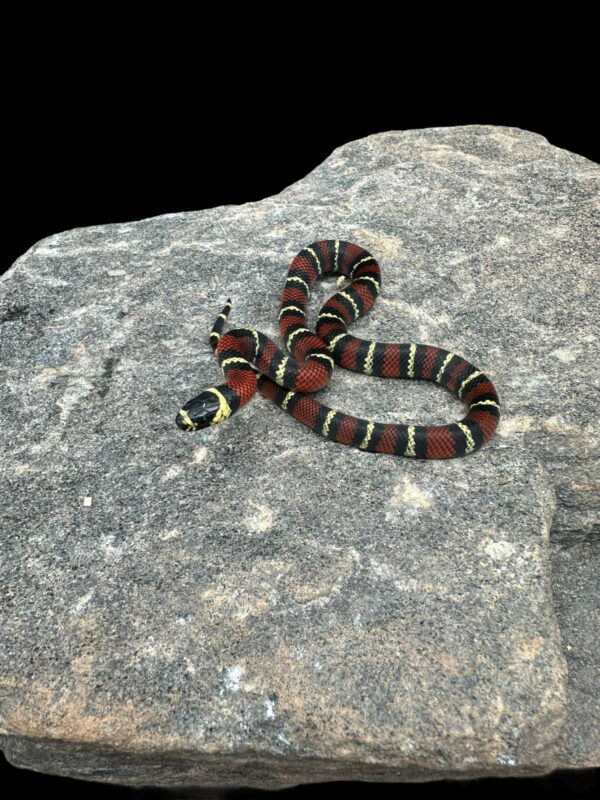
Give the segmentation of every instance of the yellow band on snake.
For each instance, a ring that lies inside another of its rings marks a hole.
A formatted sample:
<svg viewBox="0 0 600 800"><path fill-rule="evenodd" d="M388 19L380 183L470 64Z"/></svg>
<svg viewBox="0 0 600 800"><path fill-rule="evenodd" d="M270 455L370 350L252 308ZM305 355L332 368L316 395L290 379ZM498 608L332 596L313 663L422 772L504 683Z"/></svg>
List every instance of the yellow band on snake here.
<svg viewBox="0 0 600 800"><path fill-rule="evenodd" d="M182 418L185 424L189 426L191 430L196 430L198 425L192 421L187 413L184 409L180 409L179 414Z"/></svg>
<svg viewBox="0 0 600 800"><path fill-rule="evenodd" d="M228 418L232 414L231 409L224 396L215 388L212 387L205 390L212 392L218 397L219 403L219 409L210 424L214 425Z"/></svg>

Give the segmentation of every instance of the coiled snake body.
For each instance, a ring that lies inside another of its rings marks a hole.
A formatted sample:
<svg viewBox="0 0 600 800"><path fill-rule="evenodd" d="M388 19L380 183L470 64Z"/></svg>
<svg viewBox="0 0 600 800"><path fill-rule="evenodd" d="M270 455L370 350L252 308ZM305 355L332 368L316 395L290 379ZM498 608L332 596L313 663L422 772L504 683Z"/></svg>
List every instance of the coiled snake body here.
<svg viewBox="0 0 600 800"><path fill-rule="evenodd" d="M253 329L237 329L221 334L232 303L228 301L211 331L210 340L225 378L224 384L206 389L186 404L177 414L176 423L182 430L193 431L225 420L247 403L258 387L263 395L304 424L327 439L364 450L425 459L441 459L464 455L475 451L491 438L499 421L499 398L489 378L461 356L434 346L411 343L385 343L356 338L347 332L347 326L369 310L380 290L381 278L379 266L371 254L358 245L340 240L321 240L303 249L292 261L286 281L279 312L279 331L291 356L263 334ZM331 378L334 362L349 370L377 376L429 380L450 390L468 406L468 414L459 422L439 426L388 424L362 419L328 407L307 394L323 388ZM311 290L317 280L331 274L342 275L352 282L328 300L319 313L315 334L306 327L306 310Z"/></svg>

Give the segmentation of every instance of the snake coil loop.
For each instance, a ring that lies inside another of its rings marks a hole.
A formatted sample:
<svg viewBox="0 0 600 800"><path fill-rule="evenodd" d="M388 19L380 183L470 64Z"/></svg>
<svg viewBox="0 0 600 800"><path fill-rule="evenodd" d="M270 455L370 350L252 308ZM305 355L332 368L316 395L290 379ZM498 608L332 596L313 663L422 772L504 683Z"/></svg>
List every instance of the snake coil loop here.
<svg viewBox="0 0 600 800"><path fill-rule="evenodd" d="M223 334L224 325L231 308L229 299L210 332L210 341L225 377L225 384L206 389L187 403L177 414L176 423L183 430L192 431L216 424L228 418L248 402L258 388L262 394L304 424L327 439L364 450L425 459L445 459L474 452L492 437L499 421L499 399L491 380L472 364L454 353L434 346L412 343L386 343L356 338L347 332L347 326L369 310L380 291L381 277L379 266L371 254L356 244L341 240L320 240L303 249L292 261L285 284L279 312L279 329L289 355L264 334L252 329L235 329ZM307 394L323 388L330 379L335 364L353 371L376 376L428 380L447 388L468 406L466 417L456 423L426 426L382 423L358 418L326 406ZM306 312L311 290L317 280L332 274L344 275L351 283L330 298L319 312L315 334L307 327Z"/></svg>

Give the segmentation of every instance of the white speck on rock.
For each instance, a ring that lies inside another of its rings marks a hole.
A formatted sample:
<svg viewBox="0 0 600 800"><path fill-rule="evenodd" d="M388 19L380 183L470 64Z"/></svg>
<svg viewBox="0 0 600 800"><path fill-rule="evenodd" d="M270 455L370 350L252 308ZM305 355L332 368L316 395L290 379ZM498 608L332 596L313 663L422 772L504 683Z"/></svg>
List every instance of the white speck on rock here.
<svg viewBox="0 0 600 800"><path fill-rule="evenodd" d="M160 540L165 541L174 538L180 537L180 531L175 528L170 530L160 532L158 535Z"/></svg>
<svg viewBox="0 0 600 800"><path fill-rule="evenodd" d="M14 471L18 474L23 474L29 471L34 470L35 472L35 468L32 468L29 464L23 463L17 463L13 465Z"/></svg>
<svg viewBox="0 0 600 800"><path fill-rule="evenodd" d="M265 719L274 719L276 715L275 714L275 702L270 698L266 697L264 700L265 710Z"/></svg>
<svg viewBox="0 0 600 800"><path fill-rule="evenodd" d="M564 363L573 363L583 353L583 349L577 345L573 345L569 347L559 348L551 351L550 355L553 356Z"/></svg>
<svg viewBox="0 0 600 800"><path fill-rule="evenodd" d="M394 585L399 591L404 592L418 592L421 588L420 582L415 578L406 578L406 579L394 581Z"/></svg>
<svg viewBox="0 0 600 800"><path fill-rule="evenodd" d="M504 561L511 557L515 552L515 546L509 542L503 540L498 542L493 541L488 543L485 548L485 552L495 561Z"/></svg>
<svg viewBox="0 0 600 800"><path fill-rule="evenodd" d="M199 447L194 451L193 458L193 463L200 463L206 460L208 455L209 451L207 447Z"/></svg>
<svg viewBox="0 0 600 800"><path fill-rule="evenodd" d="M86 507L91 507L92 503L92 497L90 496L85 496L83 499L83 506Z"/></svg>
<svg viewBox="0 0 600 800"><path fill-rule="evenodd" d="M226 692L237 692L241 689L240 679L243 671L241 667L233 665L233 666L223 668L221 675L221 687L219 693L221 696Z"/></svg>
<svg viewBox="0 0 600 800"><path fill-rule="evenodd" d="M194 667L193 663L189 657L185 657L186 667L185 672L192 675L195 675L196 671L195 667Z"/></svg>
<svg viewBox="0 0 600 800"><path fill-rule="evenodd" d="M417 515L431 508L433 504L432 493L431 489L423 489L414 483L409 478L405 477L402 481L397 481L394 487L389 503L395 509L399 509L403 512L413 516ZM386 519L391 519L398 512L392 511L386 513Z"/></svg>
<svg viewBox="0 0 600 800"><path fill-rule="evenodd" d="M497 758L498 762L504 765L511 766L515 766L517 763L517 758L511 755L500 754Z"/></svg>
<svg viewBox="0 0 600 800"><path fill-rule="evenodd" d="M534 428L534 421L532 417L528 416L518 416L514 417L505 417L503 420L502 435L509 436L515 433L519 433L528 431Z"/></svg>
<svg viewBox="0 0 600 800"><path fill-rule="evenodd" d="M175 479L177 477L183 472L183 467L179 465L174 465L169 467L161 478L161 482L164 482Z"/></svg>
<svg viewBox="0 0 600 800"><path fill-rule="evenodd" d="M269 506L252 503L257 510L259 512L251 517L246 517L244 521L249 530L255 533L259 533L269 531L273 526L273 511Z"/></svg>
<svg viewBox="0 0 600 800"><path fill-rule="evenodd" d="M74 611L78 614L82 612L85 607L91 599L93 595L95 590L91 588L91 590L81 597L79 598L74 607Z"/></svg>

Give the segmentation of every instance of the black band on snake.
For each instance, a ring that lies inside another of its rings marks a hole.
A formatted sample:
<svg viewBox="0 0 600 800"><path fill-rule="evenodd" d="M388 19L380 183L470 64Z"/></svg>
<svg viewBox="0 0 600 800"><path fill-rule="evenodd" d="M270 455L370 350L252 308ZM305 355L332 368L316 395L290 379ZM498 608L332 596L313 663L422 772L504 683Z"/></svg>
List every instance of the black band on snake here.
<svg viewBox="0 0 600 800"><path fill-rule="evenodd" d="M380 269L372 255L360 246L343 240L321 240L303 249L292 261L286 281L279 312L280 334L290 354L278 347L270 338L253 329L236 329L223 334L223 328L231 307L229 300L210 333L210 340L225 378L224 384L206 389L187 403L177 414L176 423L182 430L193 431L222 422L246 404L259 387L262 394L302 423L329 440L368 451L425 459L443 459L473 453L492 437L499 421L499 399L491 380L472 364L456 354L434 346L412 343L386 343L356 338L347 332L347 326L368 311L379 293L381 285ZM334 363L353 371L376 376L430 380L448 389L466 404L469 412L458 422L439 426L389 424L358 418L320 403L308 394L324 387L331 377ZM351 283L330 298L319 312L315 333L307 328L306 312L311 290L317 280L331 274L345 276Z"/></svg>

